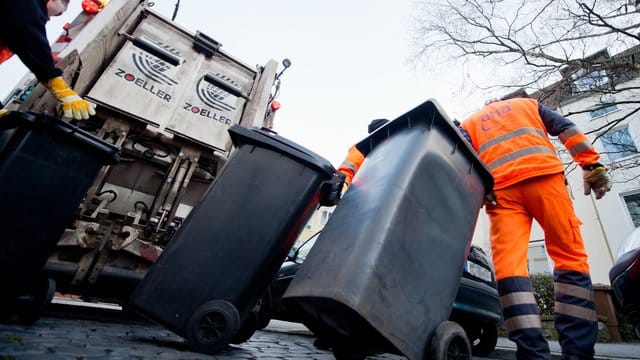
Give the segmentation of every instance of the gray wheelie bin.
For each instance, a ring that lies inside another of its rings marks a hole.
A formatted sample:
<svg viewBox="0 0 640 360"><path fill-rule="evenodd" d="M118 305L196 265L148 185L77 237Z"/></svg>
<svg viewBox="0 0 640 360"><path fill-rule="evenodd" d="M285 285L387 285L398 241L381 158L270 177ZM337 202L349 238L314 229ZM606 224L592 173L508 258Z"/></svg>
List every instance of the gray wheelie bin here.
<svg viewBox="0 0 640 360"><path fill-rule="evenodd" d="M484 195L492 190L494 179L467 142L434 101L427 101L373 133L356 146L367 156L348 191L335 210L283 297L286 304L302 311L304 323L315 333L329 342L337 358L380 352L398 353L413 359L430 359L431 342L438 327L448 321Z"/></svg>
<svg viewBox="0 0 640 360"><path fill-rule="evenodd" d="M118 162L118 148L73 125L42 114L13 111L0 118L0 313L3 318L19 315L21 321L30 322L37 320L40 308L50 302L56 283L43 277L42 270L48 257L55 247L65 228L71 225L83 198L103 165Z"/></svg>
<svg viewBox="0 0 640 360"><path fill-rule="evenodd" d="M249 338L257 326L254 308L279 268L303 227L319 203L332 202L339 193L343 181L328 161L291 141L265 130L248 129L235 124L228 130L237 149L221 173L185 220L161 255L135 290L130 300L132 308L187 339L192 349L205 353L215 353L232 343L238 343Z"/></svg>

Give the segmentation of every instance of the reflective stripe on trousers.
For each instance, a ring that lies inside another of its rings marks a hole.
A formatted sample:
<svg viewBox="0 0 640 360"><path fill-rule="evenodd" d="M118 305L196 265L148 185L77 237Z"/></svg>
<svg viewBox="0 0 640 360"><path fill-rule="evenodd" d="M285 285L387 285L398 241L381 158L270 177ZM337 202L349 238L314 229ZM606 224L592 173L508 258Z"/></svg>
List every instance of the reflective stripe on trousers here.
<svg viewBox="0 0 640 360"><path fill-rule="evenodd" d="M594 346L597 339L597 324L593 290L591 280L588 274L573 271L561 270L554 270L555 315L555 327L559 336L559 341L564 355L571 355L581 359L592 359L594 355Z"/></svg>
<svg viewBox="0 0 640 360"><path fill-rule="evenodd" d="M517 347L516 356L517 359L550 359L550 351L542 330L538 307L533 293L531 283L528 277L520 276L515 277L509 277L498 280L498 289L501 300L501 305L503 312L504 324L507 329L509 339L516 343Z"/></svg>

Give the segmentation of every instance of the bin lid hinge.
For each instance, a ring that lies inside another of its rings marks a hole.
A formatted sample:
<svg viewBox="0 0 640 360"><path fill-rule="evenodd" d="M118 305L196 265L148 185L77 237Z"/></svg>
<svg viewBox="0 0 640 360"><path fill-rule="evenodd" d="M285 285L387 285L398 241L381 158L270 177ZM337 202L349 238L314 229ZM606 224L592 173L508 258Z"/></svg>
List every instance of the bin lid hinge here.
<svg viewBox="0 0 640 360"><path fill-rule="evenodd" d="M197 30L193 44L193 48L197 51L203 54L207 57L210 57L214 55L222 45L222 44L208 36Z"/></svg>

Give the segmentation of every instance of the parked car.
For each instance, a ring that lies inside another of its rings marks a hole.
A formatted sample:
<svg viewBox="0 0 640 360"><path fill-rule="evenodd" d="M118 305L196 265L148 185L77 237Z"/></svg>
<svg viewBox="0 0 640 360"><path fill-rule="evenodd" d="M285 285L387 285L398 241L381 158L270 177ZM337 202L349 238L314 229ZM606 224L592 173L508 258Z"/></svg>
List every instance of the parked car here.
<svg viewBox="0 0 640 360"><path fill-rule="evenodd" d="M622 244L614 265L609 273L614 301L619 310L628 315L631 320L637 335L640 336L640 228L636 228L625 240Z"/></svg>
<svg viewBox="0 0 640 360"><path fill-rule="evenodd" d="M502 320L500 304L493 267L487 256L481 248L472 245L463 273L457 295L454 302L450 318L458 323L464 328L471 343L473 356L485 356L491 353L496 345L498 334L497 329ZM271 319L293 322L301 322L302 316L286 306L282 301L282 296L321 233L317 232L298 247L294 247L281 267L276 277L271 283L260 304L258 314L259 329L266 327Z"/></svg>

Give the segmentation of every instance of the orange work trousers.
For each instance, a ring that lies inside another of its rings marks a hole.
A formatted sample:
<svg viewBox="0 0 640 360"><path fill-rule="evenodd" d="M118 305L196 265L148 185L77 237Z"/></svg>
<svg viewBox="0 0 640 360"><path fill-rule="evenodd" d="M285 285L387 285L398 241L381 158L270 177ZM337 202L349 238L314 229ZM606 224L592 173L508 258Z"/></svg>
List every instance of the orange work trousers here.
<svg viewBox="0 0 640 360"><path fill-rule="evenodd" d="M495 267L497 280L514 276L528 276L528 247L533 218L540 224L544 232L546 249L554 264L554 270L571 270L589 274L589 268L586 252L580 230L581 221L577 217L562 173L541 176L526 180L496 191L497 206L487 206L486 211L490 220L490 236L493 260Z"/></svg>

